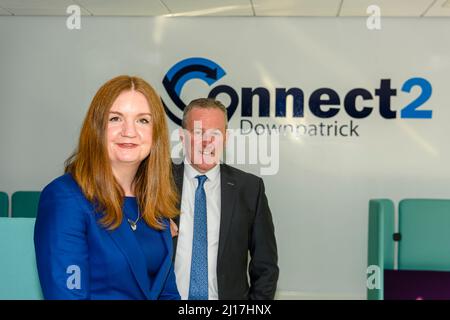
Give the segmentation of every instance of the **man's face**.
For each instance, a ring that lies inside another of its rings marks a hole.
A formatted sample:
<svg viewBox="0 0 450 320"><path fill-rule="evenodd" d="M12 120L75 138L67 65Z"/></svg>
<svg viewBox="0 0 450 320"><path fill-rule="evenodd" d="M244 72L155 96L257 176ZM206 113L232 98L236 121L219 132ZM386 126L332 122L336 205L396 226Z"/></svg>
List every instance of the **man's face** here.
<svg viewBox="0 0 450 320"><path fill-rule="evenodd" d="M188 162L199 172L204 173L213 168L220 160L226 140L225 116L222 110L215 108L198 108L194 107L188 114L186 127L180 135L184 145L184 148Z"/></svg>

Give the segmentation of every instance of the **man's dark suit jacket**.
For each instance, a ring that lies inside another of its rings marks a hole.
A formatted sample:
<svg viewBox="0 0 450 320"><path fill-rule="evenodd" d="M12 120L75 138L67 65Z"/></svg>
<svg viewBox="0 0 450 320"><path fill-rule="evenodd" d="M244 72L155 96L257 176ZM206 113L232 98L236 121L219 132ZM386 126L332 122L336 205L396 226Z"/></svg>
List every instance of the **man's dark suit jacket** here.
<svg viewBox="0 0 450 320"><path fill-rule="evenodd" d="M221 189L221 213L219 243L217 262L218 295L220 300L261 299L274 299L279 272L277 264L277 249L272 218L265 192L263 180L256 176L221 163L220 167ZM184 163L173 165L174 179L181 198L184 173ZM174 260L177 246L178 237L174 237ZM247 275L247 265L250 278L250 284ZM248 255L250 251L250 264L248 264ZM175 221L179 227L179 217Z"/></svg>

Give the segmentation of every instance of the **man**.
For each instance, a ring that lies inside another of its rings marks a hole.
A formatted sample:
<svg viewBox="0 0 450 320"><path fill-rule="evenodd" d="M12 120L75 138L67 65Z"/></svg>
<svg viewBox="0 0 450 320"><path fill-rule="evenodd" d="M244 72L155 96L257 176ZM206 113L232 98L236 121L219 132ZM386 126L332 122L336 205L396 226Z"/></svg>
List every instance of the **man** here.
<svg viewBox="0 0 450 320"><path fill-rule="evenodd" d="M262 179L224 164L218 164L226 142L227 114L226 108L217 100L200 98L192 101L185 109L180 134L185 149L185 158L182 164L174 165L174 178L181 196L180 216L175 220L178 230L178 236L174 237L175 269L178 288L182 299L253 299L274 299L279 271L277 264L277 249L273 223ZM250 263L247 262L250 252Z"/></svg>

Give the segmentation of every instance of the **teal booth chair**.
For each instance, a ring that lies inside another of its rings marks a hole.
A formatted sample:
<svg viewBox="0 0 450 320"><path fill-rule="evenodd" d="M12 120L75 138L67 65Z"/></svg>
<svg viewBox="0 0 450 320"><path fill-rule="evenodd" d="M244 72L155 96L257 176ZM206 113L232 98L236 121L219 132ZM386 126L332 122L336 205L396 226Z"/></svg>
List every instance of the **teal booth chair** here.
<svg viewBox="0 0 450 320"><path fill-rule="evenodd" d="M36 265L34 243L33 239L35 219L31 218L8 218L2 217L0 220L0 300L33 300L42 299L42 295Z"/></svg>
<svg viewBox="0 0 450 320"><path fill-rule="evenodd" d="M8 195L4 192L0 192L0 217L8 217L9 206L9 202Z"/></svg>
<svg viewBox="0 0 450 320"><path fill-rule="evenodd" d="M367 289L367 297L371 300L378 300L383 299L383 272L387 269L394 270L394 252L395 242L398 243L397 265L399 270L450 271L450 200L432 199L405 199L400 201L398 207L398 232L394 231L395 211L393 202L388 199L369 200L369 226L368 249L368 266L375 265L379 267L381 280L381 285L379 289Z"/></svg>
<svg viewBox="0 0 450 320"><path fill-rule="evenodd" d="M37 212L40 194L40 191L18 191L13 194L11 200L11 217L31 218L35 218L37 216Z"/></svg>

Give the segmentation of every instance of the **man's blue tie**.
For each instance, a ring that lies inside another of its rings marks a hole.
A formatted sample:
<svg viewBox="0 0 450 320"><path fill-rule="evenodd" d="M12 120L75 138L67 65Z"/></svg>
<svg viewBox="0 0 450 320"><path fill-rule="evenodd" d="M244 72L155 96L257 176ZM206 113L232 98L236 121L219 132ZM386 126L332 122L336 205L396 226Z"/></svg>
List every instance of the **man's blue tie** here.
<svg viewBox="0 0 450 320"><path fill-rule="evenodd" d="M198 186L195 193L194 216L193 241L192 246L192 254L190 280L189 293L188 300L208 300L208 253L207 230L207 213L206 196L204 188L204 184L207 178L205 175L195 176L198 180Z"/></svg>

